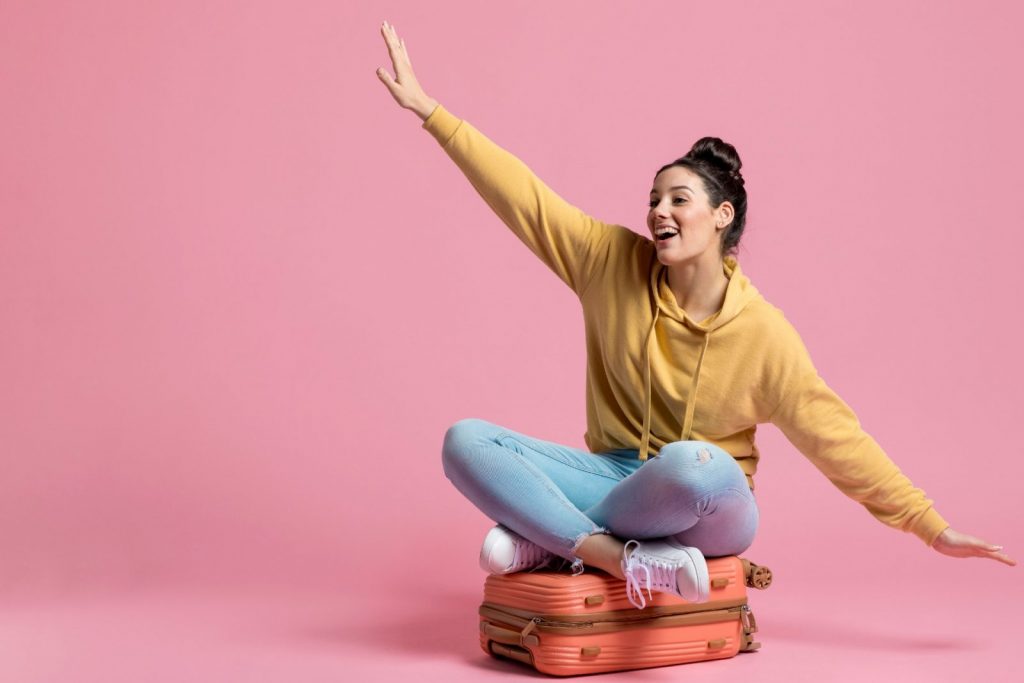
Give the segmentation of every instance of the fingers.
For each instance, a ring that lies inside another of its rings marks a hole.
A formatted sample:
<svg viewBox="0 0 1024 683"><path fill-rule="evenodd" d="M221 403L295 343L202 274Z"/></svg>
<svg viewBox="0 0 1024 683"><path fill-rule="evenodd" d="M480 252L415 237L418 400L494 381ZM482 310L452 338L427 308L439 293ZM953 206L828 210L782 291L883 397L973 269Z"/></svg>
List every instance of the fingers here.
<svg viewBox="0 0 1024 683"><path fill-rule="evenodd" d="M400 45L392 27L386 20L381 27L381 33L385 40L395 73L394 78L385 68L380 67L376 70L376 74L388 89L391 94L401 104L400 82L402 79L402 72L400 67L401 59L399 55Z"/></svg>
<svg viewBox="0 0 1024 683"><path fill-rule="evenodd" d="M390 91L394 92L395 82L390 73L382 67L378 68L376 72L378 76L384 83Z"/></svg>
<svg viewBox="0 0 1024 683"><path fill-rule="evenodd" d="M996 546L985 542L983 547L979 549L978 555L999 561L1010 566L1016 566L1017 562L1002 552L1002 546Z"/></svg>
<svg viewBox="0 0 1024 683"><path fill-rule="evenodd" d="M394 44L394 37L391 29L388 23L385 21L381 27L381 33L385 41L386 46L394 68L396 62L396 48Z"/></svg>
<svg viewBox="0 0 1024 683"><path fill-rule="evenodd" d="M982 557L992 559L1001 562L1010 566L1016 566L1016 562L1002 552L1003 546L992 544L972 536L968 536L971 551L974 556Z"/></svg>
<svg viewBox="0 0 1024 683"><path fill-rule="evenodd" d="M1016 566L1017 562L1005 555L1000 553L993 556L993 558L1010 566Z"/></svg>
<svg viewBox="0 0 1024 683"><path fill-rule="evenodd" d="M409 60L404 41L398 37L394 27L386 21L382 25L382 33L389 51L389 55L392 60L394 70L398 81L402 81L406 66L411 67L411 61Z"/></svg>
<svg viewBox="0 0 1024 683"><path fill-rule="evenodd" d="M978 553L978 556L996 560L1010 566L1016 566L1017 562L1001 552L987 551Z"/></svg>

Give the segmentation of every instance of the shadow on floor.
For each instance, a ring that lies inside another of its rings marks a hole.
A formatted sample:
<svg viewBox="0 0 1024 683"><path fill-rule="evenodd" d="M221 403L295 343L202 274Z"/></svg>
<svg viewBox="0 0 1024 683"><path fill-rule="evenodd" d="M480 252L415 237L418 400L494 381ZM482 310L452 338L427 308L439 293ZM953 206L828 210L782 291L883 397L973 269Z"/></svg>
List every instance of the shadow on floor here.
<svg viewBox="0 0 1024 683"><path fill-rule="evenodd" d="M453 592L442 595L433 589L409 597L405 600L390 600L373 613L354 614L347 610L328 622L310 625L293 634L305 639L332 644L347 643L367 650L393 654L459 656L467 652L467 644L474 647L483 655L478 643L478 609L481 598L480 592Z"/></svg>
<svg viewBox="0 0 1024 683"><path fill-rule="evenodd" d="M768 644L773 641L790 641L798 643L831 646L842 648L881 651L968 651L985 649L982 643L959 636L955 638L951 637L922 635L900 631L881 622L867 622L862 614L857 616L858 623L835 620L810 620L804 617L776 616L770 620L762 619L760 624L759 639Z"/></svg>

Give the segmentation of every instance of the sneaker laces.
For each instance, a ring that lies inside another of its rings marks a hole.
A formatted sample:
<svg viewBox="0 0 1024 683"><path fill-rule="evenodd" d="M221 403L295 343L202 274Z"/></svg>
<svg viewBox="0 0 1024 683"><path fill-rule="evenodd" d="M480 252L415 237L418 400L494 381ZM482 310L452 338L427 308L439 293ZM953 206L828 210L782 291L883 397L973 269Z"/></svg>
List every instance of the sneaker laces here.
<svg viewBox="0 0 1024 683"><path fill-rule="evenodd" d="M639 541L631 540L625 544L622 567L626 580L626 591L628 600L638 609L643 609L647 602L643 595L643 587L648 590L648 598L653 599L651 592L652 588L664 592L678 594L678 590L676 574L679 568L676 563L670 563L653 556L645 556L646 563L638 557ZM630 544L635 544L637 549L633 553L629 553ZM643 573L643 586L637 575Z"/></svg>

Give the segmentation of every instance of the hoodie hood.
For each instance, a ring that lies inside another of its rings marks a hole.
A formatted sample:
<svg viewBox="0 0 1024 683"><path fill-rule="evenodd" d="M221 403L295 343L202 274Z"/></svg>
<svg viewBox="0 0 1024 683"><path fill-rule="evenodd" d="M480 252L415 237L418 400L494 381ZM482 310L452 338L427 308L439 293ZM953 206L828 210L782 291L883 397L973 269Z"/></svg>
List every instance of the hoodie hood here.
<svg viewBox="0 0 1024 683"><path fill-rule="evenodd" d="M649 448L651 413L651 346L656 338L654 334L659 317L663 316L683 325L694 333L703 336L703 342L694 372L687 400L682 432L678 440L690 440L694 410L699 390L700 374L713 333L736 319L749 303L762 296L742 272L734 256L729 255L723 258L723 268L729 280L721 310L704 321L694 321L679 306L668 284L668 268L655 259L649 278L649 291L654 309L651 325L647 332L645 347L645 402L643 434L639 456L640 460L646 460Z"/></svg>

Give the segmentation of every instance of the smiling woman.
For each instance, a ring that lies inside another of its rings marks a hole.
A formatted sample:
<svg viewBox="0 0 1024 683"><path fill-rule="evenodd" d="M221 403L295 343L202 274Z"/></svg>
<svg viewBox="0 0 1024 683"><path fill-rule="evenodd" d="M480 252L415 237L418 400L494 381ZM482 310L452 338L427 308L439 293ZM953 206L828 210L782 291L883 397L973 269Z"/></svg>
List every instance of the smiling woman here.
<svg viewBox="0 0 1024 683"><path fill-rule="evenodd" d="M753 485L760 458L755 438L757 424L772 423L842 492L884 525L909 533L945 555L983 557L1015 565L998 547L953 529L860 424L854 412L819 375L800 336L778 308L767 302L742 270L735 254L746 223L747 197L736 148L718 138L702 137L686 155L661 168L655 176L646 219L650 239L625 227L603 222L564 201L517 158L427 95L416 80L405 44L386 21L381 30L397 77L380 68L376 73L399 105L412 111L505 225L579 297L586 325L587 379L587 451L543 441L481 419L460 420L447 431L442 450L443 467L452 484L498 524L486 537L480 556L481 567L496 574L532 569L562 557L579 573L587 566L601 568L634 588L643 576L671 576L656 588L697 603L708 599L707 558L739 554L750 546L760 520Z"/></svg>

